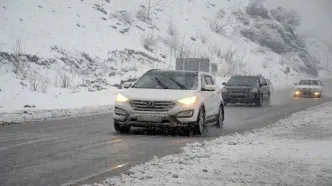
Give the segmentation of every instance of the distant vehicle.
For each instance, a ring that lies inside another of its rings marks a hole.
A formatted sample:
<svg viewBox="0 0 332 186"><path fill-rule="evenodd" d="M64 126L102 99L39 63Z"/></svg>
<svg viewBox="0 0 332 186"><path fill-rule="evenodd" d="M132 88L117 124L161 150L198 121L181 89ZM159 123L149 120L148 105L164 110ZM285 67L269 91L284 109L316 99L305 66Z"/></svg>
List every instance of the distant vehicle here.
<svg viewBox="0 0 332 186"><path fill-rule="evenodd" d="M253 103L257 105L258 106L262 106L264 101L265 100L270 101L271 92L268 84L266 80L263 76L259 75L237 75L232 77L231 77L227 83L223 83L224 86L222 90L222 94L225 106L229 103L244 103L248 104Z"/></svg>
<svg viewBox="0 0 332 186"><path fill-rule="evenodd" d="M309 97L320 98L322 94L323 89L323 85L324 86L320 80L316 79L301 79L298 84L297 82L295 85L294 97Z"/></svg>
<svg viewBox="0 0 332 186"><path fill-rule="evenodd" d="M117 132L124 133L129 133L131 127L154 127L161 128L168 127L183 128L188 136L192 131L198 134L202 134L207 122L211 121L221 128L224 121L224 106L221 94L221 89L217 88L213 76L204 72L188 71L166 70L150 70L143 75L134 83L125 83L123 87L129 89L116 95L114 109L113 113L114 117L114 127Z"/></svg>
<svg viewBox="0 0 332 186"><path fill-rule="evenodd" d="M177 57L176 62L175 70L179 70L196 71L200 71L209 73L215 75L218 71L218 65L215 63L211 63L209 58L178 58Z"/></svg>

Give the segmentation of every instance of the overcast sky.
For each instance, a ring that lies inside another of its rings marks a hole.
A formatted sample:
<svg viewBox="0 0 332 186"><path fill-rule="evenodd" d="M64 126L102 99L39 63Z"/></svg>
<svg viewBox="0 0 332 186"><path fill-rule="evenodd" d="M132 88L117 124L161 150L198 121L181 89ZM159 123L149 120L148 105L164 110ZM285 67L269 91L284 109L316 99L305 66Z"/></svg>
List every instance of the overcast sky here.
<svg viewBox="0 0 332 186"><path fill-rule="evenodd" d="M332 47L332 0L266 0L265 3L268 6L272 7L277 6L281 6L287 8L291 8L297 11L302 18L301 26L298 31L312 36L317 36L323 40L329 43L330 47Z"/></svg>

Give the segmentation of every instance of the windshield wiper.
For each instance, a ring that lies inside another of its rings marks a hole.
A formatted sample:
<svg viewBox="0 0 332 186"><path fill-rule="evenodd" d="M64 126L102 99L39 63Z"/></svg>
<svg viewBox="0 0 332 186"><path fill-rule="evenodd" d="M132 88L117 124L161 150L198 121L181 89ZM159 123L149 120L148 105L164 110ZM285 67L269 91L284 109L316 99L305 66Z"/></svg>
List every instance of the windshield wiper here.
<svg viewBox="0 0 332 186"><path fill-rule="evenodd" d="M158 84L159 85L165 89L169 89L169 87L168 87L161 82L156 76L155 78Z"/></svg>
<svg viewBox="0 0 332 186"><path fill-rule="evenodd" d="M177 81L172 78L168 78L175 83L182 89L187 90L187 88L183 85Z"/></svg>

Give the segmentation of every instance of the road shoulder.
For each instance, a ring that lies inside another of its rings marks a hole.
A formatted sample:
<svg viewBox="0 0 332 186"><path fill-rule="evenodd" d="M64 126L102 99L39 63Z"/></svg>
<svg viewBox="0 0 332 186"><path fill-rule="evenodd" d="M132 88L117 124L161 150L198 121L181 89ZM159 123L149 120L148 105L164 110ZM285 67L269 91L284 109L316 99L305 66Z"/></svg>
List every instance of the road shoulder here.
<svg viewBox="0 0 332 186"><path fill-rule="evenodd" d="M214 140L201 143L192 143L183 148L181 153L154 160L131 168L127 173L120 176L107 179L104 183L94 184L99 186L106 185L267 185L332 185L332 149L330 148L332 145L332 101L319 106L311 108L295 114L268 127L241 134L237 134L221 137Z"/></svg>
<svg viewBox="0 0 332 186"><path fill-rule="evenodd" d="M111 113L114 106L110 105L106 105L104 106L93 106L77 108L67 109L60 109L38 110L30 109L11 112L0 112L0 125L21 124L26 123L39 122L48 120L59 119L89 115L102 114L107 113Z"/></svg>

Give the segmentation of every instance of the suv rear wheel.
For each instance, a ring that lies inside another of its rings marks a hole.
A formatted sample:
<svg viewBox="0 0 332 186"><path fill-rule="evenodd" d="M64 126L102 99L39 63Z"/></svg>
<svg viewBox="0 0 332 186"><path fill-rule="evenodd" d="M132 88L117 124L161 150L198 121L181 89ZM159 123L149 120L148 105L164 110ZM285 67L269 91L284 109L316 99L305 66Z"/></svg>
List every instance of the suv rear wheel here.
<svg viewBox="0 0 332 186"><path fill-rule="evenodd" d="M114 123L114 128L116 132L128 134L130 130L131 127L129 126L120 126L119 123L118 124L115 120Z"/></svg>

